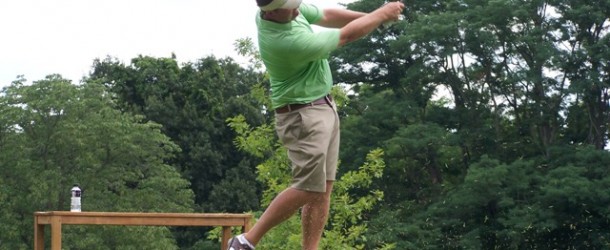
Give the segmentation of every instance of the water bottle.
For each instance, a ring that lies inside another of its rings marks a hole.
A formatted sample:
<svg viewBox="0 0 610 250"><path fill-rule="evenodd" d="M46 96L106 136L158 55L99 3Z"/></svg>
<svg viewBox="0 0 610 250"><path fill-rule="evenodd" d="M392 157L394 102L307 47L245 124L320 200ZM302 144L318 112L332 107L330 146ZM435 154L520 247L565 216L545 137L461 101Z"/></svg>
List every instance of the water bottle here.
<svg viewBox="0 0 610 250"><path fill-rule="evenodd" d="M82 193L80 187L76 184L72 187L71 192L71 207L70 211L73 212L81 212L81 195Z"/></svg>

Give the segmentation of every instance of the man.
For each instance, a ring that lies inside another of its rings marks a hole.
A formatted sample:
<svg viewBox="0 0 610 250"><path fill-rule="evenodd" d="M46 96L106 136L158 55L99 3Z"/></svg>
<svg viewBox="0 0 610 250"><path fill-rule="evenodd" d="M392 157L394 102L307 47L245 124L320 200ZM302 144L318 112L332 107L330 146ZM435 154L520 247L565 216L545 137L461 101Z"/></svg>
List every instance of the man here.
<svg viewBox="0 0 610 250"><path fill-rule="evenodd" d="M368 14L342 9L329 9L321 10L300 0L256 0L260 9L257 14L256 21L258 28L259 48L262 59L270 75L272 107L276 114L276 131L281 141L288 150L288 155L292 163L292 184L274 199L258 221L248 233L236 236L229 241L229 250L252 250L265 234L272 228L290 217L300 209L303 235L302 246L305 250L317 250L328 215L332 188L335 179L339 147L339 118L336 111L336 106L329 94L332 86L332 77L327 58L332 50L365 36L384 23L398 20L404 6L401 2L391 2ZM319 32L313 32L309 24L332 28Z"/></svg>

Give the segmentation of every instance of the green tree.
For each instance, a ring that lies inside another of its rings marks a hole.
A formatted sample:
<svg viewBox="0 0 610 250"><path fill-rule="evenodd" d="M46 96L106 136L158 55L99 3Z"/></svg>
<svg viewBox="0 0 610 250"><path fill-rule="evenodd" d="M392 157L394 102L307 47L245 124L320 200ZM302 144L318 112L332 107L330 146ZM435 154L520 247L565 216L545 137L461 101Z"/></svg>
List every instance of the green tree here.
<svg viewBox="0 0 610 250"><path fill-rule="evenodd" d="M464 1L423 2L406 1L405 21L397 23L386 32L376 33L335 53L339 79L352 88L354 96L344 116L342 140L350 150L343 151L341 158L347 161L363 161L354 152L381 145L385 152L388 174L377 183L387 193L384 202L389 208L372 212L371 232L383 228L385 232L367 234L372 247L378 242L396 242L399 249L451 249L557 248L562 244L571 248L604 249L604 229L594 239L585 237L582 231L544 225L549 220L564 225L566 221L577 222L592 231L601 226L588 224L592 217L603 225L604 217L566 216L561 213L549 213L547 207L539 205L549 190L555 190L554 197L576 192L551 186L541 186L540 181L577 183L579 192L604 187L597 178L605 178L598 168L596 177L566 163L553 161L560 155L575 157L579 154L574 149L602 154L608 139L608 44L609 5L607 1L489 1L468 0ZM367 11L378 6L381 2L357 1L347 7ZM439 178L430 178L429 169L442 161L447 164ZM519 227L526 219L533 223L541 221L538 228L530 232ZM603 198L596 206L602 215L608 203ZM394 197L388 190L412 186ZM484 176L488 180L476 185L470 178ZM514 218L502 217L504 212L513 213ZM511 199L521 203L515 205L505 204ZM508 178L503 175L518 175L519 179ZM507 189L517 194L504 195ZM580 145L592 145L597 151Z"/></svg>
<svg viewBox="0 0 610 250"><path fill-rule="evenodd" d="M248 210L258 206L256 182L249 181L254 179L254 167L256 163L234 148L232 142L235 135L224 123L226 118L242 113L255 123L260 124L264 119L258 103L248 95L251 86L257 82L258 73L244 69L230 59L205 58L179 66L175 58L156 58L140 56L127 65L112 59L95 62L90 80L101 82L109 87L121 110L143 115L145 119L163 125L162 131L181 148L181 152L169 162L178 168L184 177L189 180L195 193L199 211L230 212ZM232 197L234 202L228 203L226 198L217 200L218 196ZM238 183L244 184L231 187L230 185Z"/></svg>
<svg viewBox="0 0 610 250"><path fill-rule="evenodd" d="M398 245L404 249L435 249L439 248L462 249L533 249L537 248L550 249L556 248L569 249L604 249L610 246L607 215L610 199L604 190L608 189L608 175L605 169L610 158L610 154L590 147L576 148L565 148L554 148L550 151L555 160L551 161L519 160L509 164L485 157L470 167L463 184L432 204L420 213L414 213L402 228L392 227L398 235L403 235L404 240Z"/></svg>
<svg viewBox="0 0 610 250"><path fill-rule="evenodd" d="M568 124L569 132L566 137L567 143L584 143L593 145L598 149L603 149L607 145L608 131L610 98L608 94L610 79L610 67L608 62L610 57L610 37L608 27L610 12L610 4L606 1L578 1L566 0L562 1L548 1L560 15L557 21L557 26L561 33L560 46L561 55L557 57L557 62L566 79L570 83L569 90L575 97L570 106L568 117Z"/></svg>
<svg viewBox="0 0 610 250"><path fill-rule="evenodd" d="M142 118L118 111L105 86L92 82L77 86L57 75L51 75L43 80L36 81L30 86L24 84L24 79L17 80L0 94L1 118L0 162L2 191L0 196L5 202L0 203L3 219L0 241L8 249L21 249L32 248L33 211L69 210L71 184L79 183L83 189L82 210L88 211L193 212L193 194L188 184L172 166L163 163L180 149L161 133L160 125L150 122L144 122ZM99 228L77 226L64 228L64 249L130 249L153 248L176 249L176 243L168 229L161 227L146 228L142 227L134 228L110 227Z"/></svg>
<svg viewBox="0 0 610 250"><path fill-rule="evenodd" d="M97 60L94 64L90 80L100 82L108 86L120 109L126 112L133 112L143 116L145 120L161 124L161 131L180 147L181 151L166 161L178 169L184 178L188 179L195 194L196 212L237 212L254 210L259 207L260 186L255 180L254 166L260 161L237 150L232 143L235 133L226 125L225 119L242 113L255 124L260 124L266 119L260 103L249 95L250 91L260 80L261 75L252 69L244 69L230 58L218 59L212 56L179 65L175 58L156 58L140 56L131 60L129 65L109 58L103 61ZM181 248L197 248L206 237L201 237L208 232L206 228L180 228L174 231Z"/></svg>
<svg viewBox="0 0 610 250"><path fill-rule="evenodd" d="M364 249L364 234L367 229L366 223L363 219L364 214L373 209L376 204L383 199L383 191L369 189L374 179L382 178L385 165L382 159L383 151L374 149L367 157L367 161L356 171L350 171L343 174L341 179L337 180L334 186L334 192L331 198L331 208L328 225L320 245L320 249ZM266 124L253 128L248 124L243 116L228 119L229 125L239 134L235 142L237 147L258 157L265 157L265 161L257 166L258 180L263 183L266 188L263 197L263 207L268 206L274 196L289 186L291 178L289 169L290 165L284 149L275 135L272 125ZM257 246L257 249L297 249L301 247L300 216L294 216L270 231ZM369 190L367 194L360 196L355 196L349 193L355 189ZM388 244L385 249L391 249L392 245Z"/></svg>

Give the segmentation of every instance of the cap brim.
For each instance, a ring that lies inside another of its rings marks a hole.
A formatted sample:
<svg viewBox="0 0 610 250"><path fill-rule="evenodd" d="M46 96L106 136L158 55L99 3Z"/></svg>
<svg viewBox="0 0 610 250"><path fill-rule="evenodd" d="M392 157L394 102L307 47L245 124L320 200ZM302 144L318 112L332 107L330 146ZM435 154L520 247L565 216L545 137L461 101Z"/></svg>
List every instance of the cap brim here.
<svg viewBox="0 0 610 250"><path fill-rule="evenodd" d="M285 4L281 7L279 8L286 9L295 9L299 7L302 1L303 0L287 0Z"/></svg>
<svg viewBox="0 0 610 250"><path fill-rule="evenodd" d="M260 9L264 11L270 11L278 9L295 9L299 7L302 1L303 0L274 0L268 4L264 6L261 6Z"/></svg>

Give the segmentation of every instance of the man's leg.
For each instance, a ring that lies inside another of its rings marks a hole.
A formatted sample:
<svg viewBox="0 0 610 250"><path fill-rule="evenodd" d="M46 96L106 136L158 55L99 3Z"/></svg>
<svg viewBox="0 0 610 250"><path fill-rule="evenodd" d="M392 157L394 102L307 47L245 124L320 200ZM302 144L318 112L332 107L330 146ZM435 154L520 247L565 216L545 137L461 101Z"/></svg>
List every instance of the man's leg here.
<svg viewBox="0 0 610 250"><path fill-rule="evenodd" d="M292 188L287 188L278 195L274 199L257 222L255 224L252 229L245 234L245 237L251 244L256 245L264 235L264 234L277 225L294 215L298 209L314 200L322 200L326 193L304 191Z"/></svg>
<svg viewBox="0 0 610 250"><path fill-rule="evenodd" d="M317 248L328 214L332 184L335 177L339 143L339 119L334 107L321 105L304 108L292 113L288 113L276 116L277 121L276 128L278 135L288 150L288 155L292 163L293 186L299 186L300 189L288 188L282 192L274 199L258 221L249 232L244 235L247 241L255 246L269 230L294 215L299 208L304 207L303 234L309 242L309 237L313 243L306 243ZM316 190L316 192L303 190Z"/></svg>
<svg viewBox="0 0 610 250"><path fill-rule="evenodd" d="M330 198L334 181L326 181L326 193L324 193L316 199L314 199L304 205L302 209L301 219L303 236L303 250L317 250L328 216L330 205Z"/></svg>

